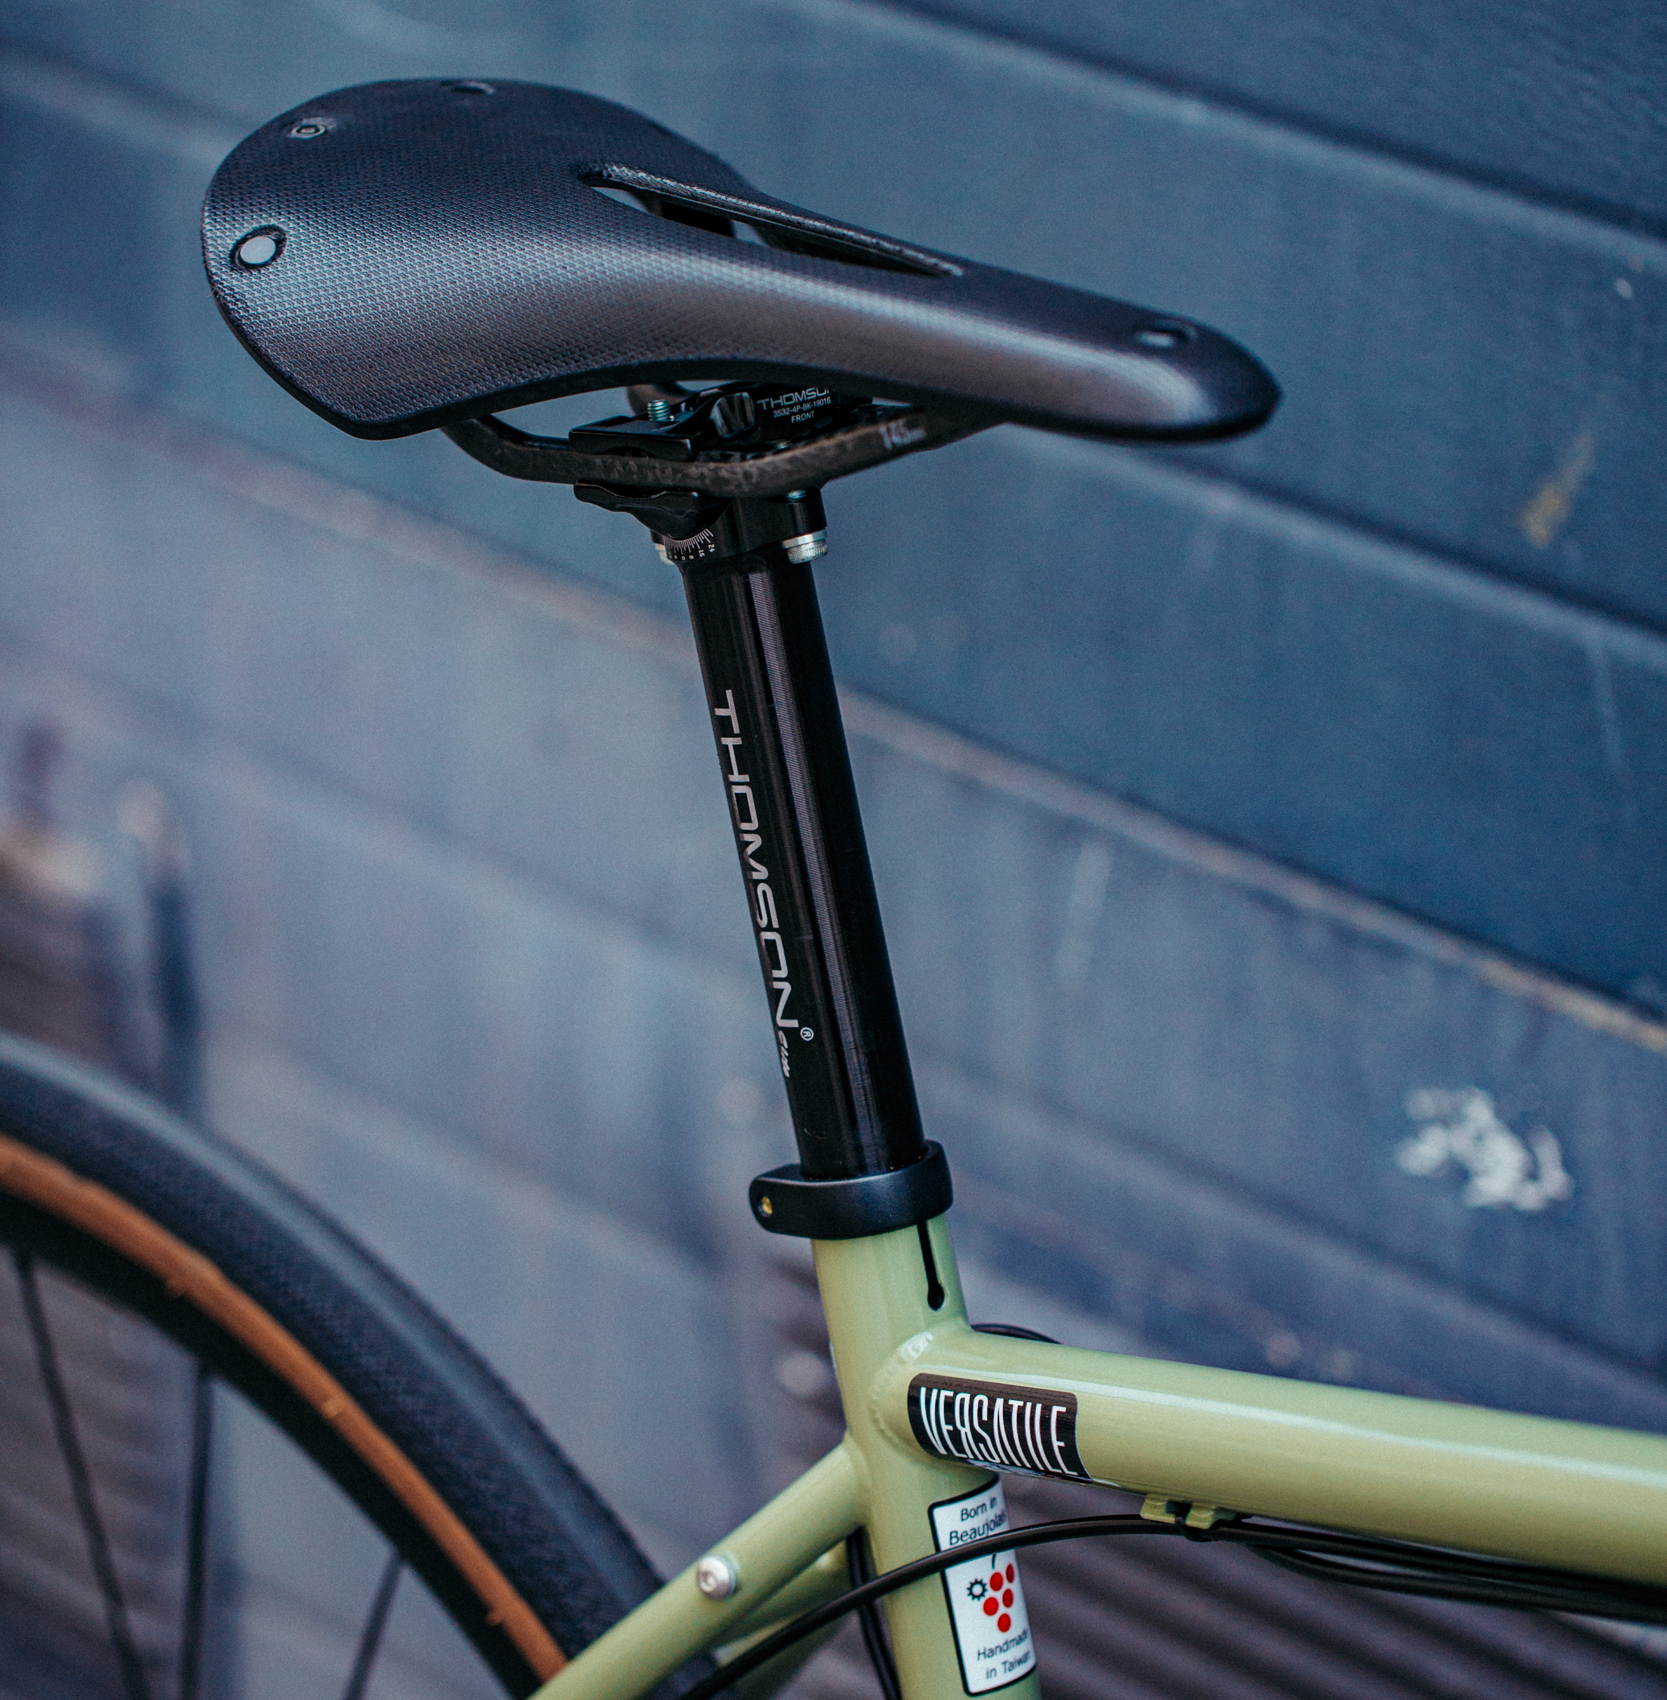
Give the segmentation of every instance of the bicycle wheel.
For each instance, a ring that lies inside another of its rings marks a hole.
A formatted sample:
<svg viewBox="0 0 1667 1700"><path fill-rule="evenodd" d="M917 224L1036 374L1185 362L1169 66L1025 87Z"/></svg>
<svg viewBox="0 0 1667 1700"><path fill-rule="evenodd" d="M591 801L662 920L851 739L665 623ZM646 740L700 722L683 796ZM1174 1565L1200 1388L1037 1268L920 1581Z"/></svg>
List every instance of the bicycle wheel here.
<svg viewBox="0 0 1667 1700"><path fill-rule="evenodd" d="M8 1250L36 1374L6 1376L7 1399L29 1380L45 1412L36 1426L56 1442L101 1604L114 1692L139 1700L199 1690L213 1520L206 1513L216 1469L211 1390L222 1383L261 1413L370 1520L392 1549L341 1692L362 1695L400 1565L411 1567L510 1694L525 1694L659 1585L654 1571L613 1515L493 1373L401 1282L335 1224L243 1154L114 1082L31 1043L0 1034L0 1240ZM196 1365L178 1644L171 1654L136 1646L100 1505L100 1485L79 1437L85 1425L42 1277L139 1320Z"/></svg>

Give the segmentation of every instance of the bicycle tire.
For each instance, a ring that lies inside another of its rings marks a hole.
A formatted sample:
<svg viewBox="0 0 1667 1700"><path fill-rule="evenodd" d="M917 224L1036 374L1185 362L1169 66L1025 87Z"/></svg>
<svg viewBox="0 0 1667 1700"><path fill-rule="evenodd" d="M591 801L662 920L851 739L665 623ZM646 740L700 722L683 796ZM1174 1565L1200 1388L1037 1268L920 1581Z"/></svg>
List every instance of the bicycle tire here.
<svg viewBox="0 0 1667 1700"><path fill-rule="evenodd" d="M396 1276L321 1211L231 1144L186 1123L122 1084L31 1042L0 1033L0 1243L56 1269L149 1322L248 1398L350 1497L429 1587L511 1695L525 1695L660 1585L658 1577L620 1522L492 1370Z"/></svg>

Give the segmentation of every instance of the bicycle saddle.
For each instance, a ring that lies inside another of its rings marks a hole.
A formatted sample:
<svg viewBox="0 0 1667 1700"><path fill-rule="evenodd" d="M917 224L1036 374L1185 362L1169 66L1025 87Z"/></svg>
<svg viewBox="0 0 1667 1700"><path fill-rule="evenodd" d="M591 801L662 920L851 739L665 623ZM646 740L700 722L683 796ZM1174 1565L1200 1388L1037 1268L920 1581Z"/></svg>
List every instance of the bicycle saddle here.
<svg viewBox="0 0 1667 1700"><path fill-rule="evenodd" d="M363 84L309 102L259 128L230 154L211 181L203 213L204 259L221 312L259 362L298 398L343 430L368 439L400 436L565 394L696 377L801 384L915 404L964 420L963 430L1009 420L1087 436L1183 440L1228 435L1258 426L1278 402L1277 386L1258 362L1225 337L1185 320L921 248L804 211L757 191L717 158L639 114L599 98L530 83L418 80Z"/></svg>

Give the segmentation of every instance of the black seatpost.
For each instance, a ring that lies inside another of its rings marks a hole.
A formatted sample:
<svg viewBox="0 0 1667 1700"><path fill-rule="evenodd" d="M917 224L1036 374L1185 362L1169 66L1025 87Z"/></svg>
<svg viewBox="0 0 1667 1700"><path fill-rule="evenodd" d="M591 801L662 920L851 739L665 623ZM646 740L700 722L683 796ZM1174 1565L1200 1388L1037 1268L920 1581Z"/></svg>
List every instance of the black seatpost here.
<svg viewBox="0 0 1667 1700"><path fill-rule="evenodd" d="M731 502L694 535L676 541L657 535L661 554L682 570L780 1060L806 1179L835 1182L914 1165L926 1151L810 563L825 550L820 494L801 490L785 497Z"/></svg>

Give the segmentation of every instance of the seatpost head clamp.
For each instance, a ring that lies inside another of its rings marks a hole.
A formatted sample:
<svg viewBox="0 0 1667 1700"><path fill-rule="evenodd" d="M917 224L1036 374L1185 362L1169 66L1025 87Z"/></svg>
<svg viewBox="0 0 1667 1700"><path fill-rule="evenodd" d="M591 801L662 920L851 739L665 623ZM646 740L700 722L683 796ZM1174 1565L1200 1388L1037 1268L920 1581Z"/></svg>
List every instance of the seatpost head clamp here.
<svg viewBox="0 0 1667 1700"><path fill-rule="evenodd" d="M825 516L819 490L795 490L783 496L723 502L690 491L671 489L647 492L604 485L580 484L573 490L579 500L608 510L632 514L651 531L658 552L668 564L684 567L746 555L783 558L793 564L805 564L826 552Z"/></svg>

